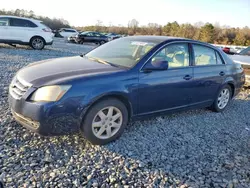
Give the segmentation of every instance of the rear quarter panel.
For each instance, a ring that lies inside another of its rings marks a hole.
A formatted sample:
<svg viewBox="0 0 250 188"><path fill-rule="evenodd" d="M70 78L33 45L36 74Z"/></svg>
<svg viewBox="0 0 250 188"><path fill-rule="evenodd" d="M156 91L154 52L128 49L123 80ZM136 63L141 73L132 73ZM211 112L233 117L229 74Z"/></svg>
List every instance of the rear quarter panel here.
<svg viewBox="0 0 250 188"><path fill-rule="evenodd" d="M227 71L228 76L226 77L225 82L226 83L232 83L235 87L234 96L238 94L243 86L245 82L245 76L244 71L241 65L242 64L235 63L231 63L233 64L228 64L226 65Z"/></svg>

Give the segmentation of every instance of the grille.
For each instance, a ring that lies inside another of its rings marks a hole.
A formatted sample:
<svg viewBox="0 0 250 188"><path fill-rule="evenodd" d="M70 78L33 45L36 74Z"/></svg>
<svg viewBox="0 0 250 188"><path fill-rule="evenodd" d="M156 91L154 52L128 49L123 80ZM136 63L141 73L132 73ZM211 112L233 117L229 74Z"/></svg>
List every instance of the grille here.
<svg viewBox="0 0 250 188"><path fill-rule="evenodd" d="M31 86L31 84L26 82L23 80L17 77L16 77L12 80L9 90L10 94L16 99L20 99L26 92Z"/></svg>

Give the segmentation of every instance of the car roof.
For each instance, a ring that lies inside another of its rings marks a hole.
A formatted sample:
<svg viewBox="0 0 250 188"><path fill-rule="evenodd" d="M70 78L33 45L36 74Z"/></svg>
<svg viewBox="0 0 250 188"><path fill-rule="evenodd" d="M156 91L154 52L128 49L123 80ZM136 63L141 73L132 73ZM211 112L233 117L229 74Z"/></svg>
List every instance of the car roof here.
<svg viewBox="0 0 250 188"><path fill-rule="evenodd" d="M147 36L129 36L124 38L128 38L130 40L138 40L142 42L147 42L158 43L158 44L163 42L172 41L182 41L198 43L199 44L208 46L212 48L216 49L216 47L212 45L211 44L196 40L185 38L178 37L166 36L154 36L148 35L150 36L145 35Z"/></svg>
<svg viewBox="0 0 250 188"><path fill-rule="evenodd" d="M31 18L22 17L7 15L0 15L0 19L1 17L10 18L15 18L27 20L35 22L39 22L39 23L43 21L39 20L38 20Z"/></svg>

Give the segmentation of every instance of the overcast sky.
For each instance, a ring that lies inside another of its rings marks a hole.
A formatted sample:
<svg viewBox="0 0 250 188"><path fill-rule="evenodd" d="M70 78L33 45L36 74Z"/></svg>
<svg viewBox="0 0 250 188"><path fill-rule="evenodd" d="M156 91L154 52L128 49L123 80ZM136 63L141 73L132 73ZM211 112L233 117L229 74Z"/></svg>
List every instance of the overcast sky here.
<svg viewBox="0 0 250 188"><path fill-rule="evenodd" d="M134 18L139 21L139 25L145 25L150 22L164 25L169 22L176 21L180 23L195 23L200 21L204 22L217 23L221 25L227 25L233 27L242 27L246 26L250 27L250 0L72 0L68 1L62 0L3 0L0 4L0 8L8 10L18 9L33 10L36 14L50 17L63 18L69 21L71 25L77 26L96 25L97 20L101 20L105 26L111 24L116 25L127 25L128 21Z"/></svg>

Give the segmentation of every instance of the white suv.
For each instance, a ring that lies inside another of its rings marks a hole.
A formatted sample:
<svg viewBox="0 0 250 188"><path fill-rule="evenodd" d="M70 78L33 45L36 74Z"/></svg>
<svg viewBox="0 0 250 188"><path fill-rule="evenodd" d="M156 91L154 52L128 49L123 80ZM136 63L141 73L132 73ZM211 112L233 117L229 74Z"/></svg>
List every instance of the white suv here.
<svg viewBox="0 0 250 188"><path fill-rule="evenodd" d="M53 37L54 35L51 30L51 29L46 26L42 23L42 21L27 18L11 16L7 16L3 15L5 16L0 16L0 43L13 44L18 44L29 45L34 49L40 50L44 48L45 45L52 45L53 41Z"/></svg>

